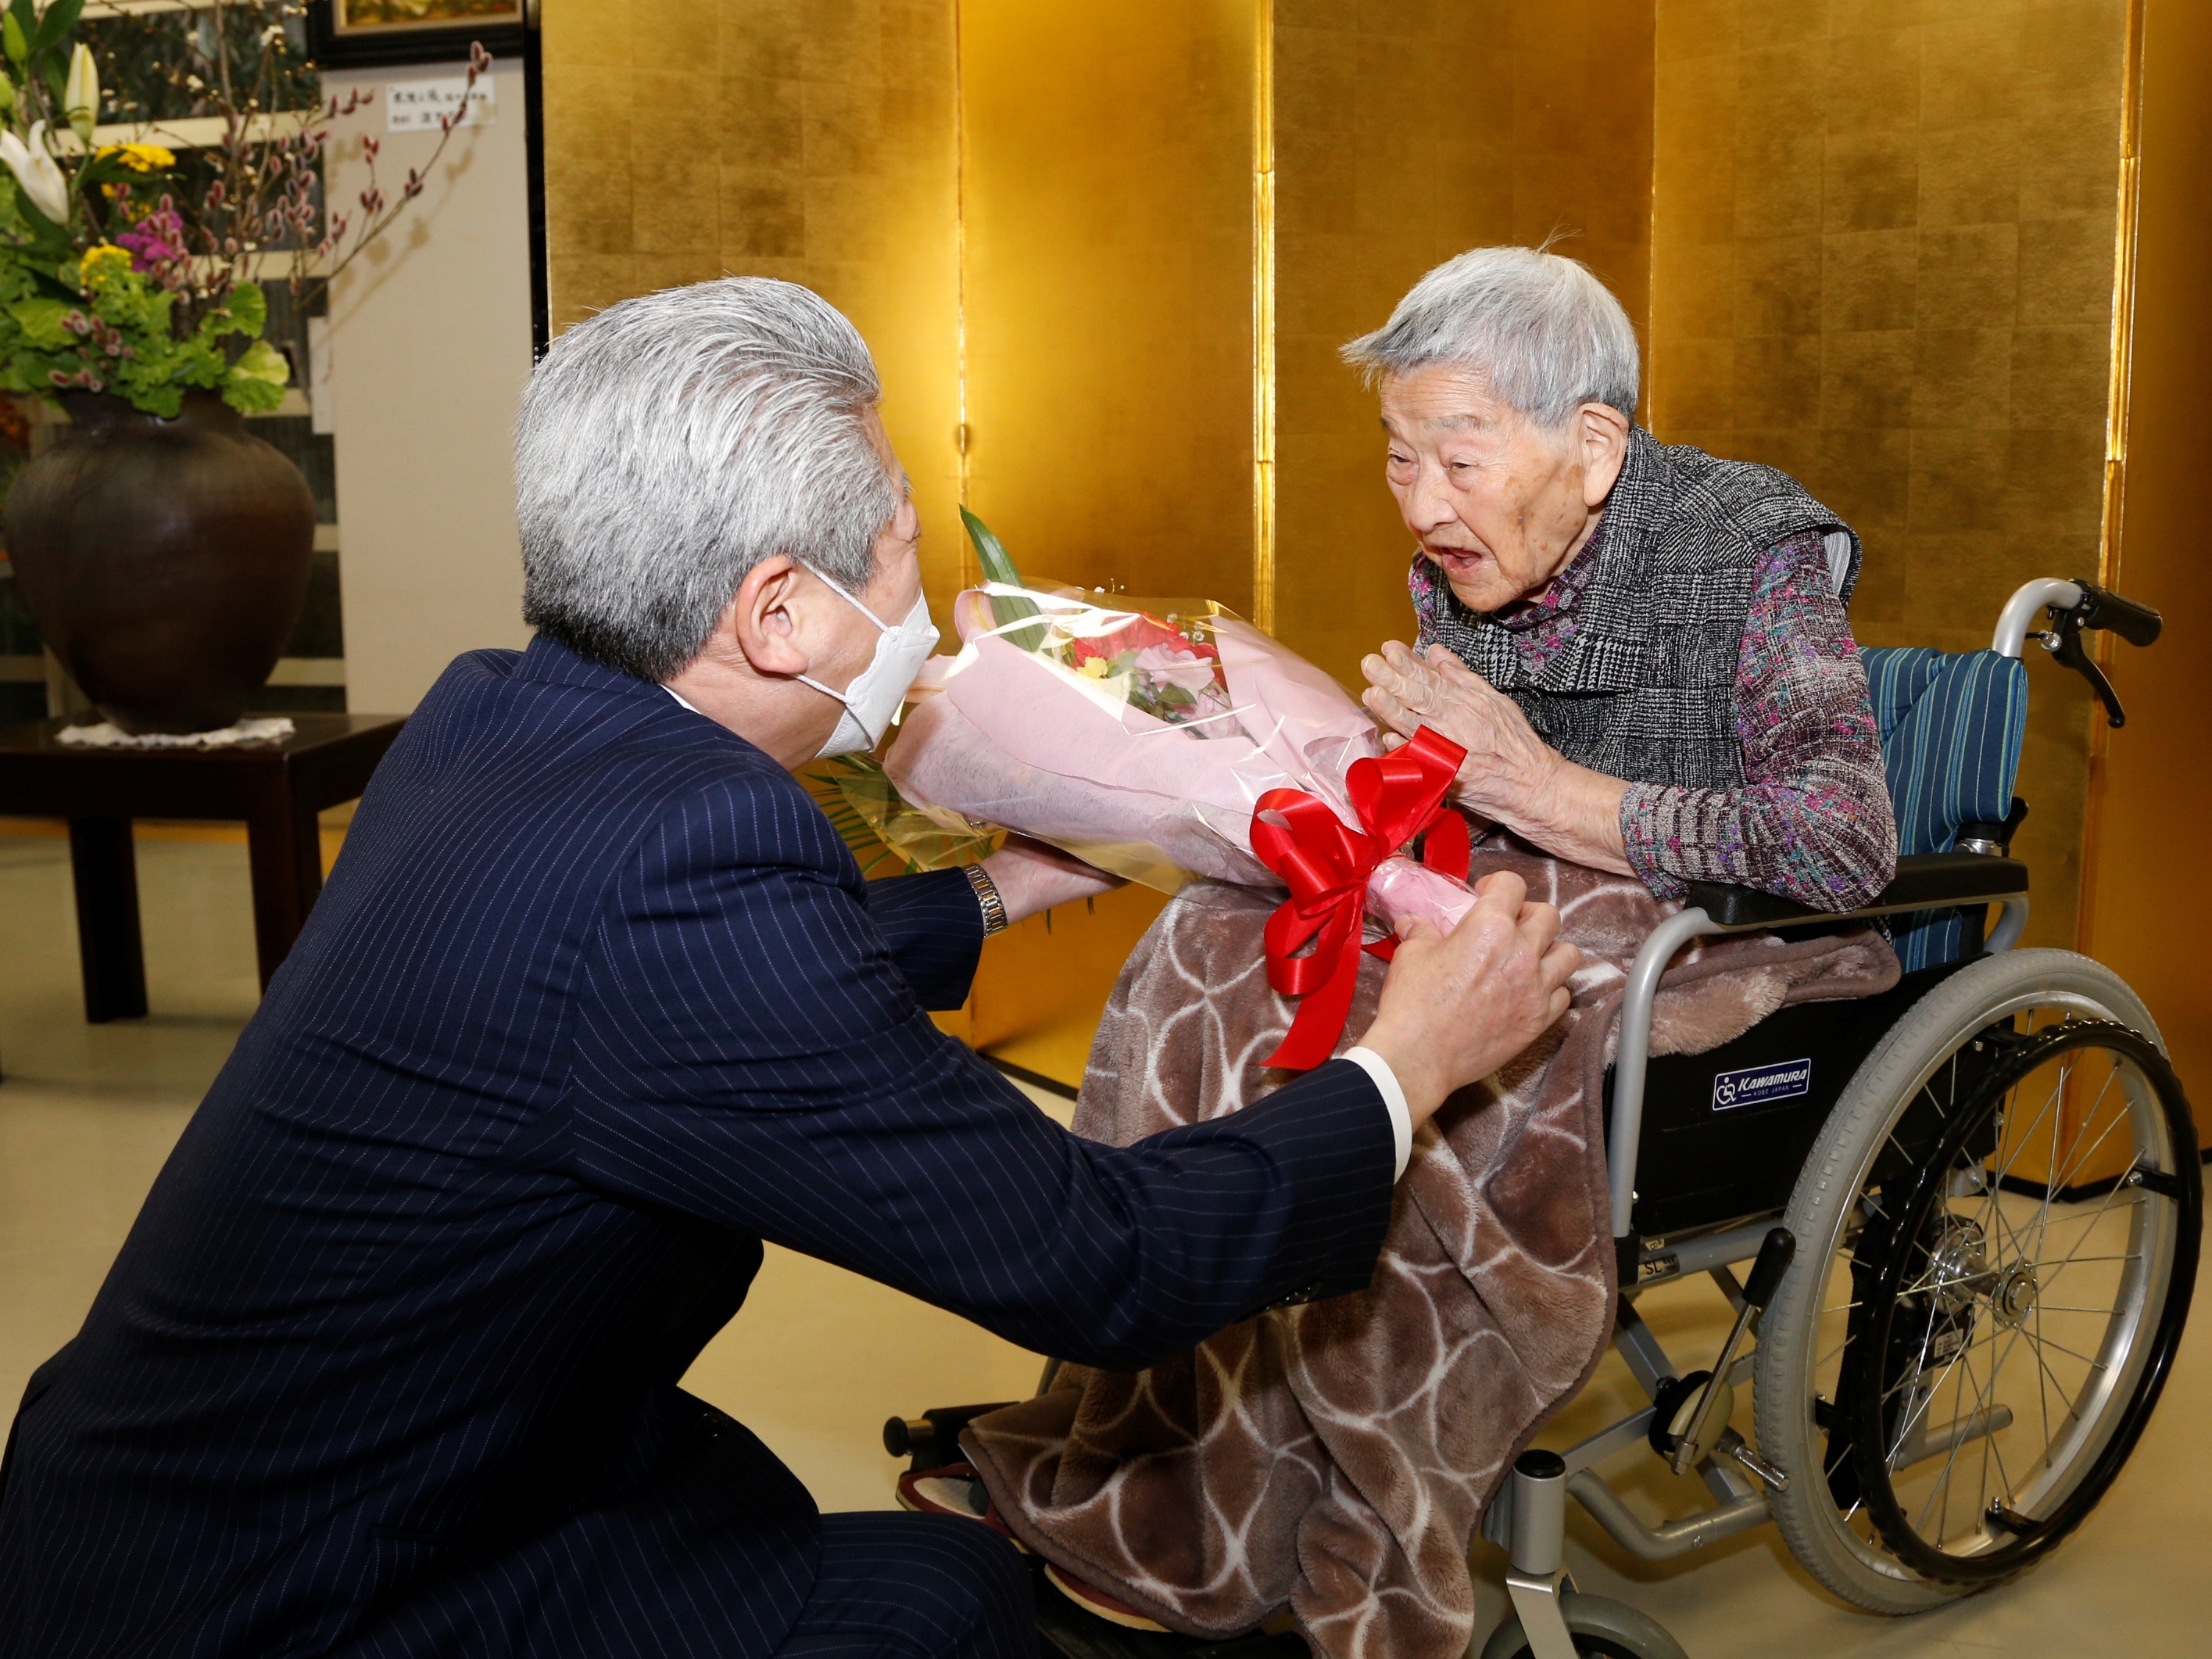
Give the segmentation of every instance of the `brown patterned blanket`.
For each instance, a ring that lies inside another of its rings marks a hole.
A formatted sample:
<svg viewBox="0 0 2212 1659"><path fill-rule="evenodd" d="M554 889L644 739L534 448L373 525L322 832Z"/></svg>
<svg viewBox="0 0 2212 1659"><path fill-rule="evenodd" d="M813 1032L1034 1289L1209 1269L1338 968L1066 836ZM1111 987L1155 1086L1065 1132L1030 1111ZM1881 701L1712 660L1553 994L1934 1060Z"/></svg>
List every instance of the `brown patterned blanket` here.
<svg viewBox="0 0 2212 1659"><path fill-rule="evenodd" d="M1564 913L1564 933L1586 952L1572 1009L1542 1040L1492 1079L1458 1094L1419 1135L1370 1290L1267 1314L1223 1331L1188 1354L1134 1376L1063 1366L1050 1392L976 1420L963 1442L1009 1524L1030 1547L1174 1629L1210 1638L1246 1632L1285 1608L1327 1659L1458 1659L1470 1638L1473 1598L1468 1554L1482 1510L1543 1421L1581 1389L1607 1345L1614 1295L1601 1097L1627 963L1668 910L1635 881L1489 845L1476 849L1474 874L1511 867ZM1282 1037L1294 1009L1267 987L1260 933L1276 898L1261 891L1205 882L1180 893L1131 955L1100 1025L1076 1115L1079 1133L1115 1144L1238 1109L1282 1080L1257 1064ZM1784 1003L1871 995L1895 983L1897 959L1876 933L1790 942L1757 934L1693 945L1667 972L1655 1009L1653 1052L1698 1052L1735 1036ZM1384 970L1368 960L1344 1046L1370 1020Z"/></svg>

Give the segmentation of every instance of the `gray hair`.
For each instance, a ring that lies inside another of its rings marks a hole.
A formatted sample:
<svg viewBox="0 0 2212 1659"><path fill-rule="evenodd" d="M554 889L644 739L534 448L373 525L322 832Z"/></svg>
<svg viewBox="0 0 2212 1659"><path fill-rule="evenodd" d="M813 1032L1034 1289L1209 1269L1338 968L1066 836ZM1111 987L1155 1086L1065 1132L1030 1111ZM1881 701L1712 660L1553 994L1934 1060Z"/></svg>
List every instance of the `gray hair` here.
<svg viewBox="0 0 2212 1659"><path fill-rule="evenodd" d="M1383 327L1342 347L1342 358L1362 370L1367 384L1439 363L1463 368L1481 376L1492 395L1542 428L1557 430L1585 403L1607 404L1632 420L1638 398L1640 362L1634 329L1619 301L1583 263L1540 250L1516 246L1472 249L1429 270L1401 300Z"/></svg>
<svg viewBox="0 0 2212 1659"><path fill-rule="evenodd" d="M850 322L819 296L796 284L759 277L730 277L624 300L566 331L538 366L523 398L515 441L516 485L525 573L524 619L583 657L659 682L696 659L746 574L764 558L785 553L856 592L873 577L872 543L898 508L899 489L863 425L881 390L869 349Z"/></svg>

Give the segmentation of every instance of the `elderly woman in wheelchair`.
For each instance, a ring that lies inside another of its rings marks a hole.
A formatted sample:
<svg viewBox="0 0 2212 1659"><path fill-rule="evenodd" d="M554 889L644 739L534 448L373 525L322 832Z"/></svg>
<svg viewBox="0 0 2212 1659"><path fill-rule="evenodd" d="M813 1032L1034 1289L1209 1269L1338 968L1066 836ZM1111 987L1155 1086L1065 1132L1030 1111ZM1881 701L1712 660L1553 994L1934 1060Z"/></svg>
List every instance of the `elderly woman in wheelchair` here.
<svg viewBox="0 0 2212 1659"><path fill-rule="evenodd" d="M1640 366L1633 328L1615 298L1579 264L1532 249L1475 249L1429 272L1380 329L1345 349L1379 386L1389 483L1417 547L1410 580L1423 654L1394 641L1364 661L1370 711L1404 737L1431 725L1468 750L1457 782L1460 803L1562 858L1642 879L1660 897L1679 896L1687 879L1735 882L1832 911L1866 902L1889 881L1897 848L1874 715L1844 609L1862 561L1856 535L1784 473L1659 443L1633 422Z"/></svg>
<svg viewBox="0 0 2212 1659"><path fill-rule="evenodd" d="M1511 1553L1515 1611L1485 1655L1679 1654L1667 1633L1632 1608L1575 1593L1561 1565L1565 1497L1571 1492L1630 1553L1659 1560L1772 1519L1814 1578L1859 1607L1893 1614L1927 1608L2012 1577L2061 1540L2109 1487L2156 1401L2186 1313L2198 1250L2201 1164L2188 1111L2148 1009L2110 970L2069 951L2010 950L2027 919L2027 871L2007 855L2026 805L2012 797L2027 711L2023 645L2039 611L2054 619L2042 642L2121 714L2080 637L2100 627L2147 646L2158 616L2085 582L2032 581L2005 608L1989 652L1858 651L1844 611L1861 562L1856 536L1784 473L1660 444L1632 422L1639 373L1633 331L1616 301L1582 266L1529 249L1478 249L1433 270L1347 358L1379 382L1389 484L1418 547L1410 576L1421 650L1393 642L1364 661L1370 712L1403 737L1432 725L1468 750L1456 785L1461 805L1559 856L1641 878L1657 896L1683 899L1632 968L1608 1099L1608 1172L1622 1295L1614 1344L1654 1404L1565 1451L1527 1452L1484 1525ZM1653 995L1669 958L1701 934L1839 923L1890 917L1905 977L1880 998L1790 1007L1707 1054L1649 1057ZM1732 1332L1709 1366L1678 1367L1634 1310L1642 1291L1707 1273L1737 1310ZM1627 1509L1595 1466L1638 1444L1705 1481L1714 1506L1654 1528ZM1750 1380L1752 1438L1734 1425L1736 1387Z"/></svg>
<svg viewBox="0 0 2212 1659"><path fill-rule="evenodd" d="M1811 1576L1844 1600L1879 1613L1915 1613L2006 1580L2061 1542L2108 1490L2155 1405L2187 1315L2201 1231L2201 1161L2188 1108L2148 1009L2110 969L2071 951L2013 949L2027 919L2028 872L2008 852L2027 807L2013 795L2026 720L2027 639L2090 679L2116 726L2121 710L2081 641L2100 628L2147 647L2160 630L2157 614L2084 581L2031 581L2004 605L1988 651L1859 650L1844 612L1862 560L1854 532L1782 472L1660 444L1633 423L1639 372L1634 332L1613 298L1580 265L1526 248L1466 253L1424 277L1382 328L1345 350L1378 384L1389 483L1417 548L1410 574L1420 650L1392 642L1364 662L1369 710L1403 738L1428 724L1466 749L1456 798L1469 812L1559 857L1634 878L1680 908L1660 921L1630 966L1605 1102L1605 1173L1620 1293L1613 1343L1652 1403L1571 1445L1525 1451L1483 1516L1485 1535L1510 1549L1513 1614L1487 1640L1483 1659L1571 1659L1577 1652L1680 1659L1680 1645L1637 1609L1576 1591L1563 1565L1569 1494L1631 1555L1661 1561L1772 1520ZM1668 961L1700 936L1848 929L1880 918L1904 971L1881 995L1786 1006L1707 1053L1651 1054L1654 1001ZM1735 1311L1718 1352L1678 1364L1636 1310L1644 1291L1708 1275ZM1600 1468L1639 1452L1702 1479L1712 1504L1655 1527L1616 1496ZM893 1424L888 1447L940 1462L977 1407ZM1061 1632L1040 1609L1048 1652L1113 1652L1096 1631Z"/></svg>

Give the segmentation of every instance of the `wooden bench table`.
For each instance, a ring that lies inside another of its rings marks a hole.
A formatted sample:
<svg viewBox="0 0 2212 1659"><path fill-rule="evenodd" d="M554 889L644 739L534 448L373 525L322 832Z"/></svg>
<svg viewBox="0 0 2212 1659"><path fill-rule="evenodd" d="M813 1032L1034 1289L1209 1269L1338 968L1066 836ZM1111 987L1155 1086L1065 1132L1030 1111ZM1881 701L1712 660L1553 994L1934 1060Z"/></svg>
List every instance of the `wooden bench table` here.
<svg viewBox="0 0 2212 1659"><path fill-rule="evenodd" d="M69 824L86 1015L90 1023L145 1015L147 1004L132 828L133 818L240 821L246 823L259 975L264 989L295 941L323 884L318 813L358 797L404 722L400 715L295 714L295 734L284 739L213 749L92 748L62 744L57 733L71 720L54 720L0 726L0 815L67 818Z"/></svg>

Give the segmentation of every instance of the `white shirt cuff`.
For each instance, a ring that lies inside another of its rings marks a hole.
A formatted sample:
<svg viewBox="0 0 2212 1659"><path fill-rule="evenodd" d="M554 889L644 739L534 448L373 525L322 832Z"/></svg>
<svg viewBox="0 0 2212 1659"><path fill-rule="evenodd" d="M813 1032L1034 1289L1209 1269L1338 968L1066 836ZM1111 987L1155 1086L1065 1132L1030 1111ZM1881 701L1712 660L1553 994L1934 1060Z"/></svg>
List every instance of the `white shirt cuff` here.
<svg viewBox="0 0 2212 1659"><path fill-rule="evenodd" d="M1403 1176L1409 1162L1413 1133L1408 1101L1392 1067L1379 1054L1363 1047L1353 1047L1340 1057L1358 1065L1370 1076L1382 1096L1390 1121L1395 1154L1394 1182Z"/></svg>

